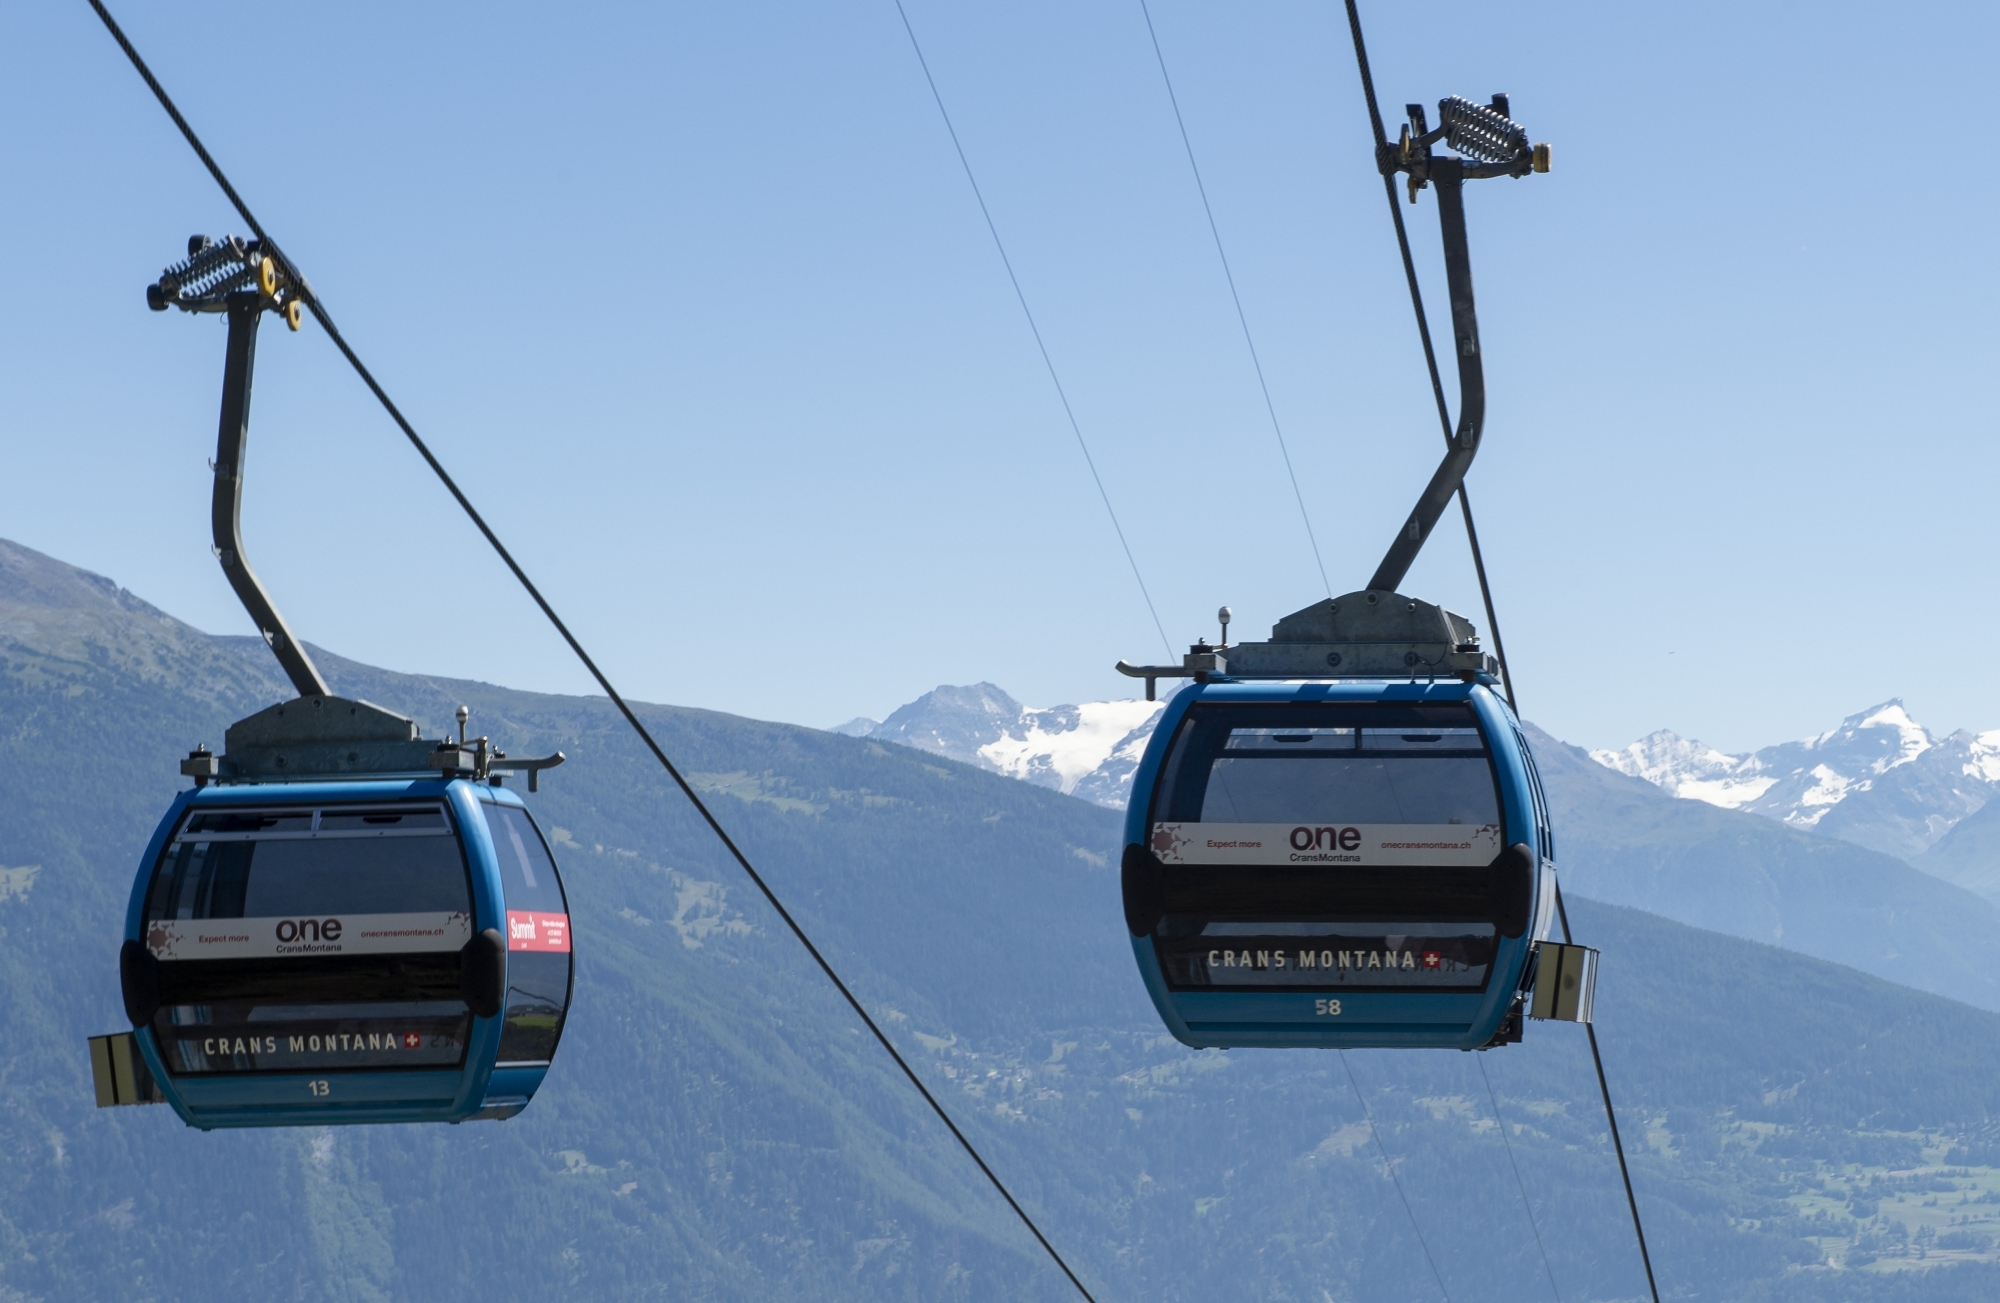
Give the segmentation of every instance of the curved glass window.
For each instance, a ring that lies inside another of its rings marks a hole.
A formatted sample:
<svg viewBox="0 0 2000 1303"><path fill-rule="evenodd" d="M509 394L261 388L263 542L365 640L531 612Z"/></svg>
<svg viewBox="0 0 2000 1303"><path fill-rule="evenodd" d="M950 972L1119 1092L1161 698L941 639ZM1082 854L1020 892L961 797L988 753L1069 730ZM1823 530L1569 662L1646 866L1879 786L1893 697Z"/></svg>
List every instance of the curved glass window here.
<svg viewBox="0 0 2000 1303"><path fill-rule="evenodd" d="M186 820L157 871L148 904L147 921L178 919L265 918L311 915L469 911L470 889L462 856L442 806L430 805L411 809L360 807L294 811L199 811Z"/></svg>
<svg viewBox="0 0 2000 1303"><path fill-rule="evenodd" d="M160 858L146 897L144 942L161 964L162 1007L153 1026L171 1072L193 1074L457 1067L463 1058L471 1017L460 996L460 949L471 937L472 900L465 860L445 806L432 801L283 808L196 809L188 814Z"/></svg>
<svg viewBox="0 0 2000 1303"><path fill-rule="evenodd" d="M1445 825L1498 824L1500 807L1487 748L1469 706L1369 706L1219 705L1192 709L1170 754L1154 819L1165 822Z"/></svg>
<svg viewBox="0 0 2000 1303"><path fill-rule="evenodd" d="M1474 713L1467 705L1202 703L1191 709L1169 751L1151 816L1149 847L1164 865L1165 910L1152 940L1168 984L1175 989L1475 990L1484 987L1496 951L1490 865L1502 848L1499 797L1491 757Z"/></svg>
<svg viewBox="0 0 2000 1303"><path fill-rule="evenodd" d="M499 863L508 920L508 988L499 1062L545 1062L552 1058L561 1034L570 997L573 973L567 904L555 863L531 817L519 806L482 804Z"/></svg>

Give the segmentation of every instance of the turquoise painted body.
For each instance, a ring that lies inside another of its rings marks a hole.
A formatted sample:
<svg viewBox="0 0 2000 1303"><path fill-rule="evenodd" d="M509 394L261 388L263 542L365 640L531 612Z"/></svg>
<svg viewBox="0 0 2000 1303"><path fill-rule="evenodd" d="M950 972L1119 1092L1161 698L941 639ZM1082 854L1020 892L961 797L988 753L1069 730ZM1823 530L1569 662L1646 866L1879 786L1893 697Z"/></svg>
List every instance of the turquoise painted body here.
<svg viewBox="0 0 2000 1303"><path fill-rule="evenodd" d="M451 1068L318 1070L197 1075L173 1073L152 1024L135 1029L135 1039L168 1104L190 1125L201 1129L452 1121L510 1117L528 1104L546 1076L549 1063L496 1065L506 1009L497 1017L473 1017L460 1065ZM144 853L128 905L124 939L144 943L147 892L172 836L191 808L425 803L445 803L469 876L474 935L489 928L510 934L500 861L481 806L506 805L525 810L525 803L512 791L463 779L435 779L251 783L204 787L181 793L162 819Z"/></svg>
<svg viewBox="0 0 2000 1303"><path fill-rule="evenodd" d="M1501 846L1525 843L1535 852L1527 926L1519 937L1497 937L1496 952L1480 991L1359 991L1332 986L1276 991L1172 988L1151 934L1130 936L1140 975L1165 1025L1178 1040L1192 1047L1483 1048L1493 1041L1521 989L1534 943L1546 938L1554 910L1553 839L1531 753L1513 713L1499 695L1483 684L1458 681L1224 681L1189 684L1168 701L1135 774L1125 828L1126 846L1148 846L1166 757L1191 709L1198 705L1330 704L1463 705L1471 708L1491 756L1502 823Z"/></svg>

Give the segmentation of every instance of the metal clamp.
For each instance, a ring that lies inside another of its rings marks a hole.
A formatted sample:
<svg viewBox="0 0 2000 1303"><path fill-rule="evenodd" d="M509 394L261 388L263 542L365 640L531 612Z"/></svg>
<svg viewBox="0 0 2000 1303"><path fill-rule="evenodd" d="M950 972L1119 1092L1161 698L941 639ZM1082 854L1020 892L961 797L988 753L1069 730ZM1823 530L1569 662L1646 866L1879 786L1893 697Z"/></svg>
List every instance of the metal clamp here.
<svg viewBox="0 0 2000 1303"><path fill-rule="evenodd" d="M203 744L198 746L179 762L179 770L182 775L194 778L197 788L203 787L219 778L221 771L220 760Z"/></svg>

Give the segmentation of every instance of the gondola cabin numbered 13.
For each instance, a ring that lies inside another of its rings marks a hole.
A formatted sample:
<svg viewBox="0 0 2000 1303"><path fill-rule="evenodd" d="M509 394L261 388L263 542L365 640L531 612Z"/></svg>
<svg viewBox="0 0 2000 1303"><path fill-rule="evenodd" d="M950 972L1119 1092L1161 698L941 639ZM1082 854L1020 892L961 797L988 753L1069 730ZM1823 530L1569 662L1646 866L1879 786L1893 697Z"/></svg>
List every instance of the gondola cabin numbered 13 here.
<svg viewBox="0 0 2000 1303"><path fill-rule="evenodd" d="M195 785L172 802L140 860L126 915L117 973L131 1031L90 1039L93 1074L100 1106L165 1102L196 1128L505 1119L525 1108L549 1070L570 1004L574 972L569 910L554 859L521 798L501 785L509 773L536 780L564 757L510 758L483 737L466 740L467 708L457 708L457 739L425 740L408 716L334 694L250 567L241 536L240 511L257 327L267 312L298 328L302 299L282 265L253 240L193 238L186 257L146 290L149 307L227 315L228 340L211 506L213 548L230 583L299 694L230 725L221 755L198 745L179 765Z"/></svg>

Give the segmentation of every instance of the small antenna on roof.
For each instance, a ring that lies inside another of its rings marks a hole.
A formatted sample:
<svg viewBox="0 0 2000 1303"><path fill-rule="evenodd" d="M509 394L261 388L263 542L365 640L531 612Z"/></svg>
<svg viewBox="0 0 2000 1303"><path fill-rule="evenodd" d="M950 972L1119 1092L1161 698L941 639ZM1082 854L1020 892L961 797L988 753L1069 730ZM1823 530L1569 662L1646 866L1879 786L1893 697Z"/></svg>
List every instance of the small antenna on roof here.
<svg viewBox="0 0 2000 1303"><path fill-rule="evenodd" d="M1225 605L1218 609L1218 617L1221 627L1220 647L1227 648L1227 629L1232 617L1232 610Z"/></svg>
<svg viewBox="0 0 2000 1303"><path fill-rule="evenodd" d="M461 747L465 744L466 728L469 718L469 708L462 704L457 707L455 715L458 727L458 740Z"/></svg>

